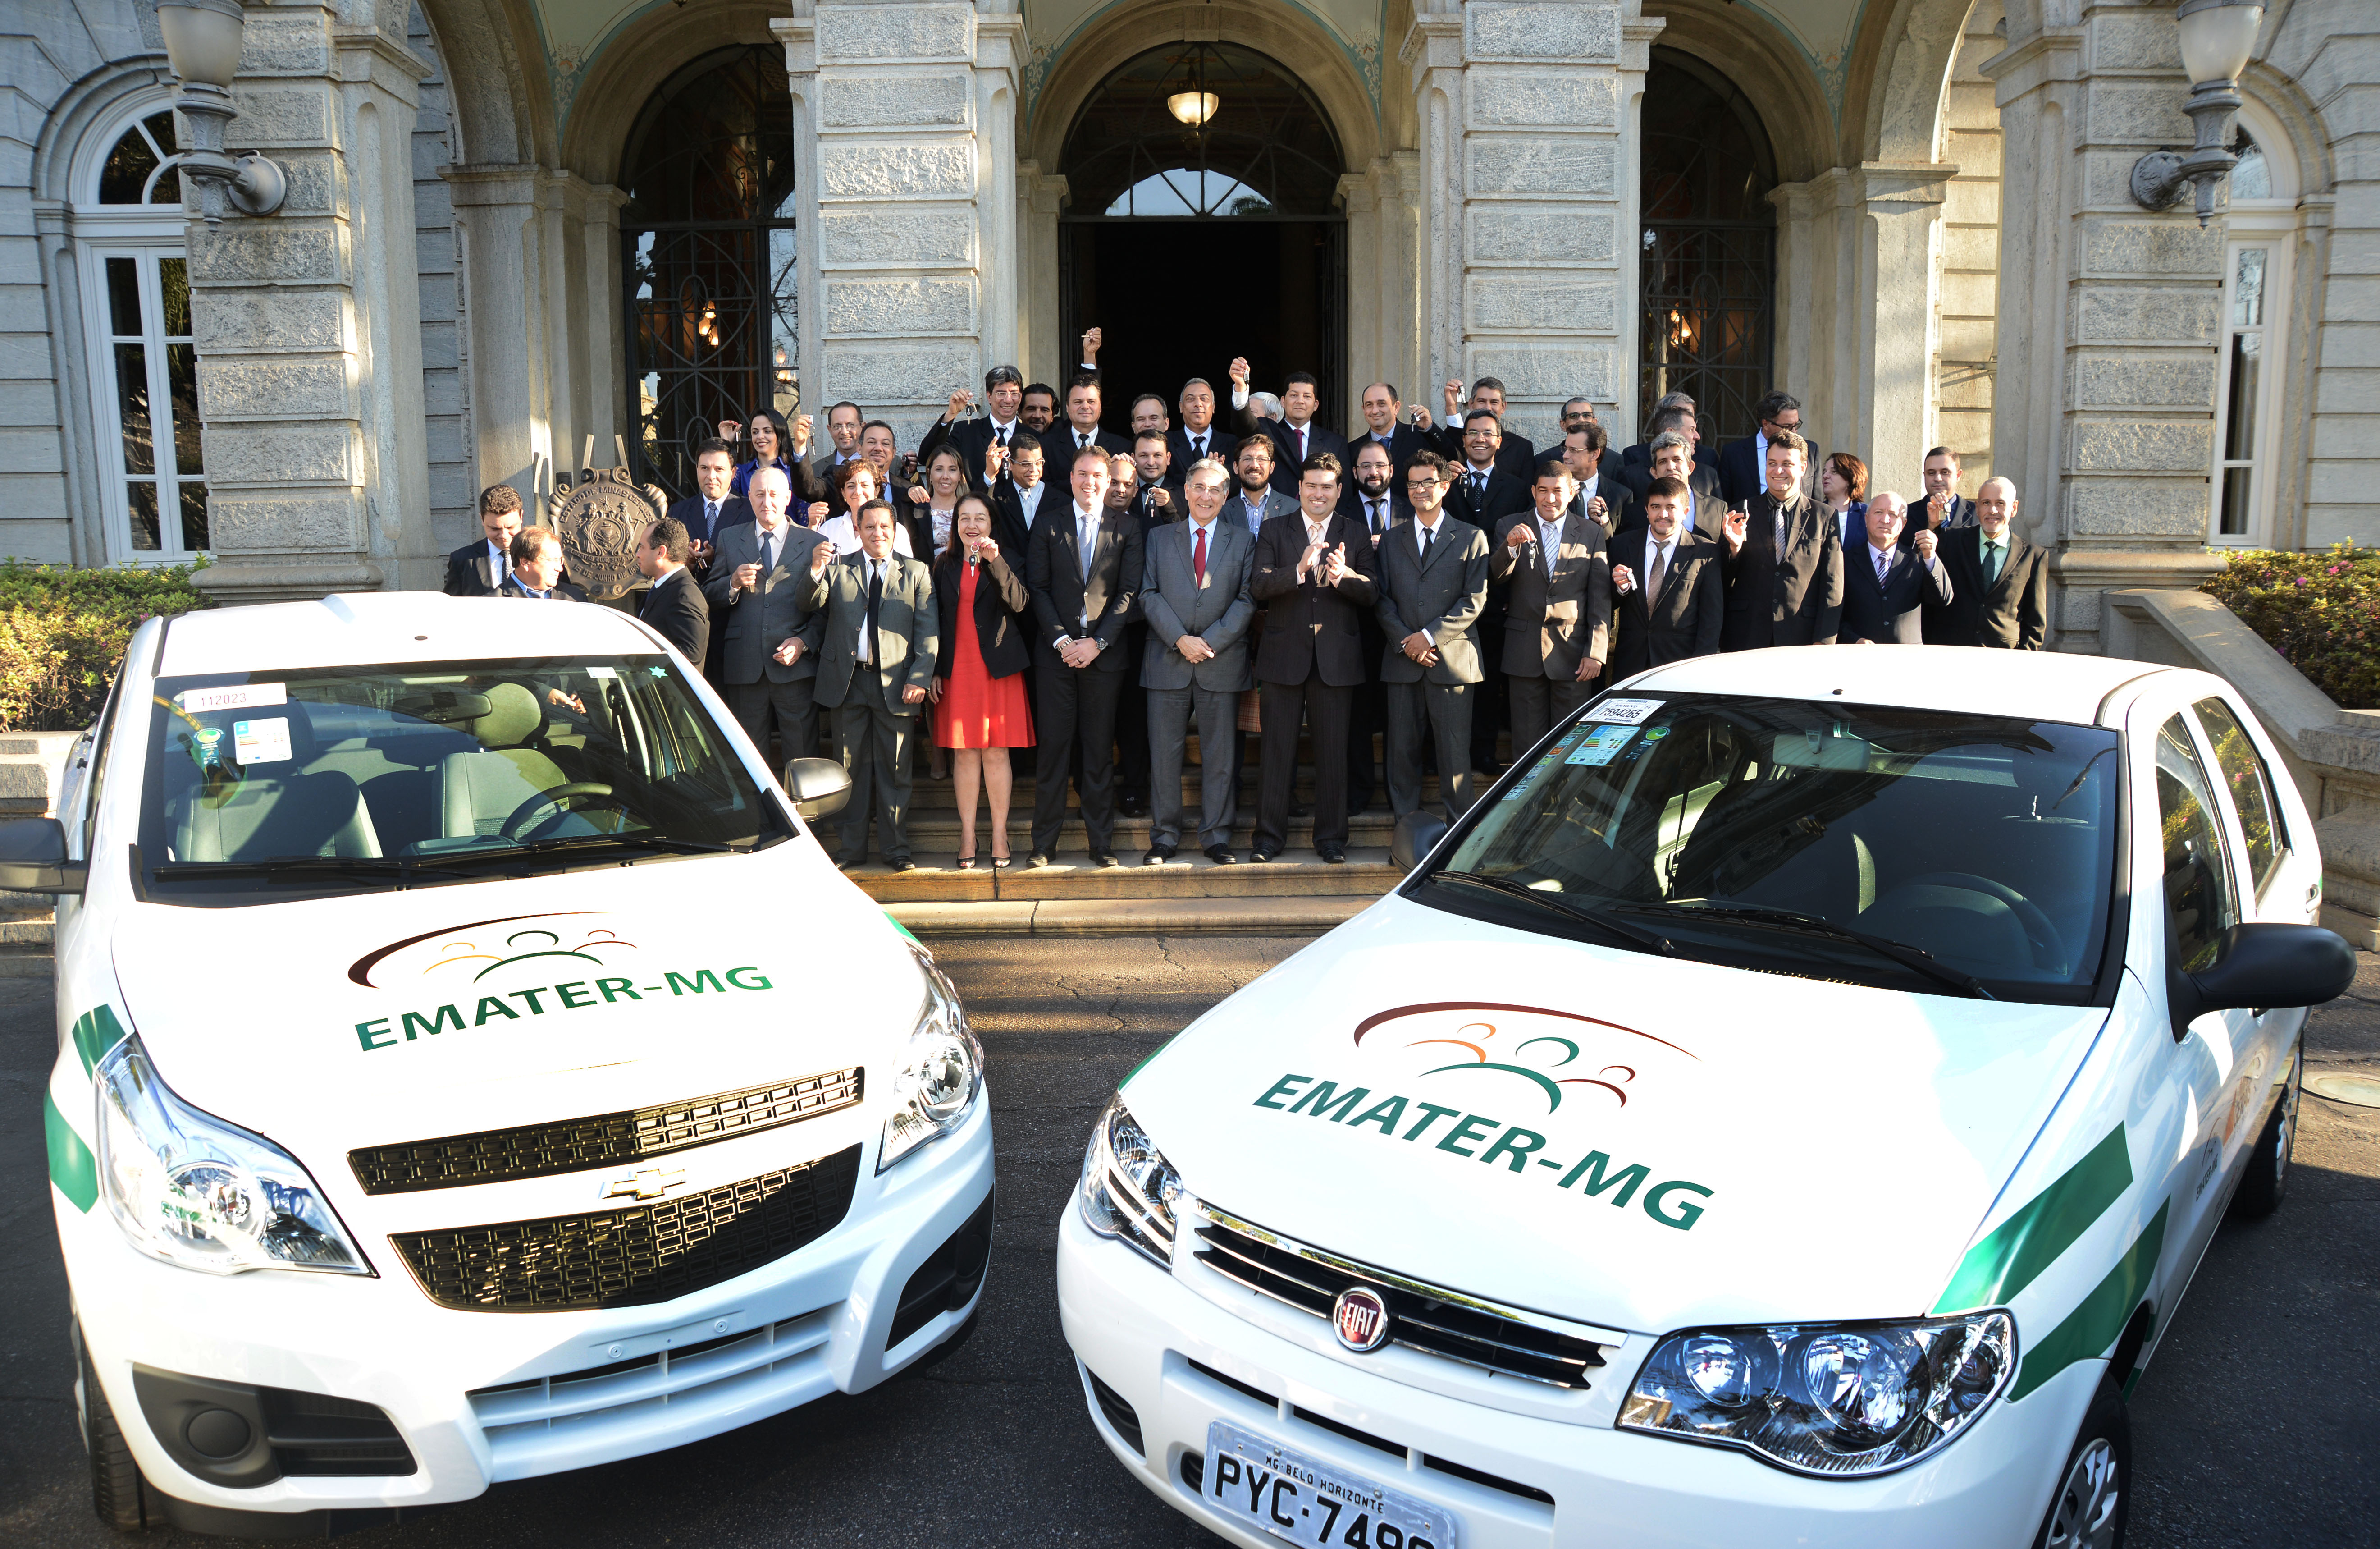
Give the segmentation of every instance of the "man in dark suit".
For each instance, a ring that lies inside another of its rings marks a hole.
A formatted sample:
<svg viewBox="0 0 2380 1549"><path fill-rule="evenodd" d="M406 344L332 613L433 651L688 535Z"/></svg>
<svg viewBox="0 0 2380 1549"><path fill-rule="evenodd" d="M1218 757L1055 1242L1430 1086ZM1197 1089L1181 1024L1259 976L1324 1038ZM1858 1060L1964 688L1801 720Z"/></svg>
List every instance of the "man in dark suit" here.
<svg viewBox="0 0 2380 1549"><path fill-rule="evenodd" d="M1717 455L1697 443L1694 418L1690 409L1670 409L1654 415L1645 443L1628 447L1622 454L1620 479L1640 504L1652 477L1671 476L1684 480L1697 497L1719 498L1719 482ZM1658 467L1660 449L1670 444L1683 448L1676 467L1666 470Z"/></svg>
<svg viewBox="0 0 2380 1549"><path fill-rule="evenodd" d="M1954 600L1946 609L1928 609L1925 623L1926 642L2035 651L2046 649L2049 555L2028 542L2012 528L2018 502L2014 485L2003 477L1985 480L1975 503L1978 525L1952 529L1941 535L1940 552L1949 569Z"/></svg>
<svg viewBox="0 0 2380 1549"><path fill-rule="evenodd" d="M1666 476L1652 482L1645 509L1645 524L1621 533L1611 547L1613 582L1618 594L1611 677L1615 683L1658 665L1718 653L1725 609L1721 544L1696 532L1686 518L1694 498L1682 481Z"/></svg>
<svg viewBox="0 0 2380 1549"><path fill-rule="evenodd" d="M1131 456L1131 445L1123 438L1100 429L1102 399L1099 377L1094 372L1079 372L1070 381L1065 398L1066 425L1053 428L1062 442L1062 449L1068 457L1084 448L1096 448L1111 455Z"/></svg>
<svg viewBox="0 0 2380 1549"><path fill-rule="evenodd" d="M1463 426L1460 456L1448 457L1455 478L1445 503L1450 516L1490 535L1491 546L1506 518L1531 509L1531 482L1506 470L1502 425L1494 411L1482 408L1469 410ZM1477 628L1484 677L1472 711L1471 767L1489 775L1498 770L1497 738L1507 724L1510 687L1501 669L1506 600L1503 588L1492 585Z"/></svg>
<svg viewBox="0 0 2380 1549"><path fill-rule="evenodd" d="M1030 431L1018 431L1005 447L995 446L987 451L987 465L993 476L990 496L993 509L995 540L1007 555L1026 555L1030 535L1042 505L1063 499L1063 491L1054 492L1047 482L1045 447ZM1015 561L1021 575L1023 560Z"/></svg>
<svg viewBox="0 0 2380 1549"><path fill-rule="evenodd" d="M752 741L766 756L772 730L788 759L808 756L816 719L813 690L824 622L803 605L811 586L812 549L832 547L824 536L788 521L791 483L782 469L757 470L748 486L755 519L722 529L704 592L712 619L722 622L720 681L723 696Z"/></svg>
<svg viewBox="0 0 2380 1549"><path fill-rule="evenodd" d="M1755 406L1757 427L1755 435L1729 444L1719 455L1720 496L1730 506L1739 506L1767 489L1766 472L1767 449L1780 434L1792 433L1800 436L1807 445L1815 445L1815 437L1803 432L1799 401L1787 393L1772 390ZM1818 501L1816 456L1806 456L1801 492L1810 501Z"/></svg>
<svg viewBox="0 0 2380 1549"><path fill-rule="evenodd" d="M799 602L807 614L824 619L814 692L818 703L832 710L838 753L854 784L841 823L839 865L847 870L865 863L871 811L885 860L896 872L914 869L905 823L912 791L911 739L927 699L940 644L938 613L929 565L893 551L896 516L891 503L880 498L865 503L855 515L860 549L836 561L826 543L809 552L809 585Z"/></svg>
<svg viewBox="0 0 2380 1549"><path fill-rule="evenodd" d="M565 560L558 536L549 528L524 528L513 540L510 550L511 573L495 594L516 599L587 601L585 590L563 579Z"/></svg>
<svg viewBox="0 0 2380 1549"><path fill-rule="evenodd" d="M1977 502L1959 496L1960 462L1956 453L1945 445L1930 449L1924 459L1924 478L1927 495L1923 503L1912 508L1900 541L1904 549L1912 545L1916 532L1930 531L1943 536L1953 531L1973 528L1977 523Z"/></svg>
<svg viewBox="0 0 2380 1549"><path fill-rule="evenodd" d="M1498 531L1488 569L1490 583L1505 592L1507 608L1500 665L1510 694L1512 750L1516 758L1590 695L1609 656L1614 596L1605 536L1600 524L1567 511L1575 488L1565 467L1556 458L1542 461L1532 487L1533 510L1506 517Z"/></svg>
<svg viewBox="0 0 2380 1549"><path fill-rule="evenodd" d="M1249 633L1257 611L1249 590L1256 543L1245 527L1223 518L1227 475L1210 462L1193 470L1184 487L1185 518L1148 531L1139 605L1148 630L1140 675L1147 700L1147 735L1152 756L1150 846L1144 862L1162 865L1177 853L1184 823L1183 771L1189 726L1195 713L1201 738L1202 799L1196 839L1207 857L1220 865L1236 860L1230 848L1238 802L1237 703L1251 680Z"/></svg>
<svg viewBox="0 0 2380 1549"><path fill-rule="evenodd" d="M1378 546L1380 592L1374 611L1384 642L1379 671L1387 704L1386 774L1391 811L1401 817L1421 808L1425 733L1433 739L1440 778L1441 802L1450 822L1461 816L1474 798L1469 765L1472 712L1483 672L1475 629L1488 591L1488 539L1480 530L1446 516L1443 501L1451 486L1451 470L1441 457L1427 451L1417 453L1407 473L1408 512Z"/></svg>
<svg viewBox="0 0 2380 1549"><path fill-rule="evenodd" d="M1343 437L1315 421L1319 404L1318 378L1306 372L1293 372L1286 377L1281 394L1281 417L1259 417L1249 397L1249 364L1245 358L1234 358L1229 369L1237 425L1245 436L1262 434L1273 442L1273 488L1282 494L1299 499L1303 465L1314 456L1330 455L1344 469L1349 460L1349 445Z"/></svg>
<svg viewBox="0 0 2380 1549"><path fill-rule="evenodd" d="M1214 389L1206 379L1195 377L1186 382L1176 403L1182 416L1182 426L1167 433L1172 467L1184 472L1203 457L1215 456L1229 467L1241 438L1217 427L1215 421L1217 406Z"/></svg>
<svg viewBox="0 0 2380 1549"><path fill-rule="evenodd" d="M1183 515L1184 479L1188 464L1175 465L1167 433L1160 428L1135 433L1129 459L1134 467L1136 487L1133 501L1133 511L1143 522L1144 529L1179 519Z"/></svg>
<svg viewBox="0 0 2380 1549"><path fill-rule="evenodd" d="M1137 522L1108 506L1112 455L1091 446L1071 453L1068 503L1045 502L1028 543L1026 581L1037 622L1036 789L1029 866L1046 867L1055 854L1064 816L1067 777L1079 750L1078 787L1090 859L1103 868L1119 864L1111 850L1115 809L1113 757L1116 707L1127 665L1123 640L1143 573L1143 543Z"/></svg>
<svg viewBox="0 0 2380 1549"><path fill-rule="evenodd" d="M1274 446L1269 436L1254 435L1239 445L1232 464L1237 487L1224 506L1225 518L1246 526L1252 539L1260 534L1264 522L1297 510L1297 500L1272 486ZM1261 617L1257 626L1259 634L1263 627Z"/></svg>
<svg viewBox="0 0 2380 1549"><path fill-rule="evenodd" d="M1250 860L1271 861L1284 848L1295 778L1301 717L1309 727L1316 772L1314 835L1317 852L1326 863L1344 863L1347 835L1347 723L1353 690L1366 679L1359 617L1377 602L1377 558L1367 536L1337 512L1342 468L1330 454L1316 454L1300 472L1298 510L1269 520L1258 535L1250 594L1268 615L1256 662L1262 725L1259 808Z"/></svg>
<svg viewBox="0 0 2380 1549"><path fill-rule="evenodd" d="M1721 650L1729 652L1779 646L1834 643L1839 630L1844 591L1844 556L1831 510L1803 493L1807 459L1806 445L1795 433L1782 432L1767 448L1768 488L1724 516L1721 534L1728 600Z"/></svg>
<svg viewBox="0 0 2380 1549"><path fill-rule="evenodd" d="M463 597L493 595L510 573L509 547L523 525L523 503L516 490L506 483L483 489L477 504L484 539L460 547L449 555L447 572L443 589L445 595Z"/></svg>
<svg viewBox="0 0 2380 1549"><path fill-rule="evenodd" d="M1400 422L1403 411L1396 386L1384 381L1366 385L1360 403L1366 429L1350 444L1351 457L1359 455L1366 445L1378 445L1386 450L1391 464L1390 487L1402 495L1407 470L1414 456L1423 450L1435 450L1436 437L1423 428L1428 419L1426 409L1416 404L1412 422Z"/></svg>
<svg viewBox="0 0 2380 1549"><path fill-rule="evenodd" d="M1008 446L1014 434L1025 429L1019 417L1025 384L1017 367L1001 364L985 373L984 389L988 418L970 418L974 396L963 387L953 393L944 415L921 437L917 453L920 469L927 466L933 453L947 443L959 450L976 487L988 487L991 477L986 467L986 452L992 445Z"/></svg>
<svg viewBox="0 0 2380 1549"><path fill-rule="evenodd" d="M1609 444L1608 432L1597 417L1593 400L1580 396L1566 400L1561 409L1560 427L1564 440L1575 433L1595 427L1598 459L1597 472L1602 477L1621 483L1622 458L1619 448ZM1579 471L1573 467L1573 476Z"/></svg>
<svg viewBox="0 0 2380 1549"><path fill-rule="evenodd" d="M1714 542L1718 541L1720 518L1725 504L1720 495L1716 464L1694 461L1695 445L1684 432L1670 428L1656 435L1650 445L1650 463L1628 466L1621 480L1640 511L1653 478L1672 477L1686 484L1694 508L1688 524Z"/></svg>
<svg viewBox="0 0 2380 1549"><path fill-rule="evenodd" d="M1718 469L1717 448L1703 444L1699 433L1695 399L1682 392L1670 392L1658 399L1641 430L1645 439L1621 452L1622 479L1640 488L1643 480L1649 478L1655 442L1663 432L1677 431L1686 438L1694 466L1708 469L1715 481Z"/></svg>
<svg viewBox="0 0 2380 1549"><path fill-rule="evenodd" d="M1395 488L1392 457L1386 444L1375 436L1357 442L1351 477L1343 482L1338 511L1367 535L1376 554L1393 524L1412 515L1402 493ZM1349 715L1349 813L1360 813L1369 807L1378 781L1374 751L1375 738L1387 731L1386 702L1379 677L1367 670L1366 681L1356 689ZM1367 665L1380 660L1385 642L1374 616L1366 614L1361 621L1363 657Z"/></svg>
<svg viewBox="0 0 2380 1549"><path fill-rule="evenodd" d="M1506 423L1506 390L1500 379L1484 375L1474 384L1467 405L1462 401L1461 381L1449 381L1443 387L1446 420L1437 435L1438 451L1460 467L1468 456L1468 426L1472 418L1482 411L1494 415L1500 427L1494 465L1525 489L1534 478L1534 470L1538 458L1532 440L1509 429ZM1479 525L1457 506L1449 507L1459 519Z"/></svg>
<svg viewBox="0 0 2380 1549"><path fill-rule="evenodd" d="M707 601L687 567L692 543L683 524L666 517L644 531L636 556L637 568L651 581L638 614L698 670L704 659L710 631Z"/></svg>
<svg viewBox="0 0 2380 1549"><path fill-rule="evenodd" d="M1938 552L1939 538L1931 531L1919 533L1911 548L1903 550L1899 543L1908 515L1903 498L1889 492L1875 495L1867 505L1865 540L1857 552L1845 557L1844 596L1839 640L1843 643L1923 643L1922 616L1928 606L1946 609L1953 604L1955 588Z"/></svg>
<svg viewBox="0 0 2380 1549"><path fill-rule="evenodd" d="M666 514L685 526L695 547L690 564L699 577L706 577L719 533L727 527L753 520L751 505L729 492L735 470L733 449L723 439L711 438L699 445L695 460L697 494L673 503Z"/></svg>
<svg viewBox="0 0 2380 1549"><path fill-rule="evenodd" d="M806 461L809 498L823 499L833 487L832 474L839 466L860 456L865 414L856 404L846 400L831 406L826 418L830 444Z"/></svg>
<svg viewBox="0 0 2380 1549"><path fill-rule="evenodd" d="M1558 453L1577 486L1570 508L1572 513L1597 520L1608 536L1645 525L1645 518L1632 490L1609 473L1610 463L1601 426L1590 419L1577 430L1566 432Z"/></svg>
<svg viewBox="0 0 2380 1549"><path fill-rule="evenodd" d="M1115 711L1116 741L1115 788L1118 811L1126 819L1148 818L1151 762L1147 700L1140 677L1148 636L1147 624L1137 609L1125 628L1120 651L1123 671ZM1166 454L1161 432L1135 437L1135 456L1111 457L1107 506L1141 534L1144 556L1152 533L1181 515L1180 494L1162 482ZM1150 465L1151 452L1160 481L1146 486L1141 482L1141 469Z"/></svg>

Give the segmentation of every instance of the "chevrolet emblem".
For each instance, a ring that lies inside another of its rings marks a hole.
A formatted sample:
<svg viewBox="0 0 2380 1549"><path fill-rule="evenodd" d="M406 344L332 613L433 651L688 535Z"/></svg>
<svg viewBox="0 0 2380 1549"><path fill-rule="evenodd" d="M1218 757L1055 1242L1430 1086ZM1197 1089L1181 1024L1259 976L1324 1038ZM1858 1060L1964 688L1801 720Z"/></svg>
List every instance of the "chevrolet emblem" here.
<svg viewBox="0 0 2380 1549"><path fill-rule="evenodd" d="M638 1200L657 1199L684 1181L684 1170L643 1169L632 1177L613 1180L599 1198L606 1199L632 1197Z"/></svg>

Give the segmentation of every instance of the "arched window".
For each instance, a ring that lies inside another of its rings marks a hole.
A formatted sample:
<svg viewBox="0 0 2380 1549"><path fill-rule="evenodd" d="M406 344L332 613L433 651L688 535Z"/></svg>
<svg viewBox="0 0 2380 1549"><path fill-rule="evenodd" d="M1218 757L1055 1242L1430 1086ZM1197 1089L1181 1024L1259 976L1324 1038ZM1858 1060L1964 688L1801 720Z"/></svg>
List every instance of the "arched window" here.
<svg viewBox="0 0 2380 1549"><path fill-rule="evenodd" d="M1740 91L1703 62L1675 51L1656 48L1647 72L1643 114L1639 425L1664 394L1682 391L1696 399L1701 434L1707 445L1754 433L1753 405L1769 389L1774 305L1774 212L1766 196L1775 185L1774 160L1756 115Z"/></svg>
<svg viewBox="0 0 2380 1549"><path fill-rule="evenodd" d="M2297 168L2282 126L2271 113L2252 101L2243 103L2233 152L2240 159L2226 181L2226 245L2209 521L2209 542L2217 546L2293 546L2301 536L2277 520L2277 505L2286 471L2279 465L2281 399L2289 350L2289 294L2299 227Z"/></svg>
<svg viewBox="0 0 2380 1549"><path fill-rule="evenodd" d="M180 183L176 170L161 165L179 150L174 116L161 92L134 97L95 134L75 167L70 219L81 299L88 381L99 451L98 470L107 557L112 561L184 563L209 546L208 514Z"/></svg>
<svg viewBox="0 0 2380 1549"><path fill-rule="evenodd" d="M1297 78L1259 54L1234 44L1172 44L1138 56L1113 74L1084 108L1069 134L1062 158L1075 211L1112 217L1332 217L1342 165L1335 138L1319 106Z"/></svg>
<svg viewBox="0 0 2380 1549"><path fill-rule="evenodd" d="M694 450L724 420L746 421L765 409L791 416L799 406L792 105L782 49L743 46L696 60L656 91L631 132L622 181L630 195L621 217L630 323L627 341L633 464L638 473L677 492L691 489Z"/></svg>

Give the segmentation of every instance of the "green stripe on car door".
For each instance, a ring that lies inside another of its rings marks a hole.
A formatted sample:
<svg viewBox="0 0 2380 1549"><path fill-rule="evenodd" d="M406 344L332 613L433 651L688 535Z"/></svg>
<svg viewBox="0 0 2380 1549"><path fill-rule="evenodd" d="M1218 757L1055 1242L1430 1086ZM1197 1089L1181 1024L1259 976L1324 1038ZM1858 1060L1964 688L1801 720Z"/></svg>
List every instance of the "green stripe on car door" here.
<svg viewBox="0 0 2380 1549"><path fill-rule="evenodd" d="M1936 1315L2006 1303L2051 1264L2121 1196L2133 1181L2125 1130L2119 1125L2085 1156L1969 1250L1932 1312Z"/></svg>
<svg viewBox="0 0 2380 1549"><path fill-rule="evenodd" d="M98 1197L98 1184L95 1159L90 1148L73 1129L49 1093L44 1092L43 1112L50 1175L56 1188L80 1211L88 1214Z"/></svg>
<svg viewBox="0 0 2380 1549"><path fill-rule="evenodd" d="M2087 1294L2070 1314L2023 1354L2022 1367L2009 1396L2011 1402L2023 1398L2070 1365L2106 1354L2123 1332L2157 1262L2170 1203L2163 1204L2115 1268Z"/></svg>

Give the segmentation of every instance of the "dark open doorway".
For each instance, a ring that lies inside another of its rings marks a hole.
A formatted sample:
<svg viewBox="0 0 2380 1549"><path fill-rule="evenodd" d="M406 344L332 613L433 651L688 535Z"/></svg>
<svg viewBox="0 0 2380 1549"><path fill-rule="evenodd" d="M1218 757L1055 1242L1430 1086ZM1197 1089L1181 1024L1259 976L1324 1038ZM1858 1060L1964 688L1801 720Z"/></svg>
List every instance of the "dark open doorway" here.
<svg viewBox="0 0 2380 1549"><path fill-rule="evenodd" d="M1254 386L1278 392L1286 372L1303 370L1317 375L1327 424L1344 404L1345 223L1334 206L1341 152L1318 104L1291 73L1267 57L1230 43L1175 43L1139 56L1113 73L1087 104L1068 137L1063 161L1072 198L1061 238L1061 333L1066 360L1086 328L1102 329L1105 424L1122 433L1138 393L1158 393L1172 409L1187 377L1207 377L1228 415L1227 367L1235 354L1248 357Z"/></svg>

